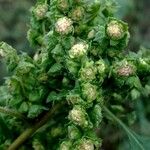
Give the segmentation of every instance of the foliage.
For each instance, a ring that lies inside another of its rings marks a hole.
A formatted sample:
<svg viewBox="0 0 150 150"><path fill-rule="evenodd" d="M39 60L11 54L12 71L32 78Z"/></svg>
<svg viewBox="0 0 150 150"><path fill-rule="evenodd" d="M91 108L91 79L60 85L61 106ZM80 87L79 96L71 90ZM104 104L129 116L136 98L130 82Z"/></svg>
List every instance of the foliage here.
<svg viewBox="0 0 150 150"><path fill-rule="evenodd" d="M114 13L116 9L116 4L111 0L94 1L86 0L37 0L36 4L31 10L32 14L30 24L30 28L27 35L29 42L34 46L39 46L33 58L25 53L17 54L16 50L4 42L0 42L0 55L5 61L8 69L11 73L11 76L7 77L4 84L0 89L0 110L1 114L0 119L1 126L0 143L1 149L15 150L16 149L29 149L42 150L46 149L57 150L69 150L73 149L78 150L92 150L101 148L103 136L98 137L96 133L97 128L103 129L102 125L108 123L116 123L122 126L127 133L130 139L135 142L139 149L145 149L143 145L139 142L138 137L121 122L125 121L127 125L131 125L136 121L135 106L137 99L149 97L147 90L149 89L150 65L150 55L148 50L142 49L137 53L130 52L126 55L124 52L129 40L128 24L114 17Z"/></svg>

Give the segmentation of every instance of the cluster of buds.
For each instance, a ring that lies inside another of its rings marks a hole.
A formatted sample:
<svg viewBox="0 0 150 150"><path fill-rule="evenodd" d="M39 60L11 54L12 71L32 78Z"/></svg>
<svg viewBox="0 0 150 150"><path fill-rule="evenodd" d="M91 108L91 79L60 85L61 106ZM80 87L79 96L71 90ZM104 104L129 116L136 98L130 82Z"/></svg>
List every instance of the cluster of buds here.
<svg viewBox="0 0 150 150"><path fill-rule="evenodd" d="M60 34L62 35L66 35L72 32L73 28L73 24L72 26L73 23L72 20L66 17L61 17L63 18L59 18L56 23L55 26L55 31Z"/></svg>
<svg viewBox="0 0 150 150"><path fill-rule="evenodd" d="M76 21L80 21L84 16L84 8L80 6L79 6L75 8L74 8L71 13L71 16L72 20Z"/></svg>
<svg viewBox="0 0 150 150"><path fill-rule="evenodd" d="M63 141L60 145L59 150L70 150L72 145L72 142L68 140L69 141Z"/></svg>
<svg viewBox="0 0 150 150"><path fill-rule="evenodd" d="M114 20L110 21L107 25L106 32L110 39L115 40L119 40L123 38L125 34L124 28L123 24L116 20Z"/></svg>
<svg viewBox="0 0 150 150"><path fill-rule="evenodd" d="M38 6L34 9L34 13L37 19L40 20L45 18L46 16L46 14L48 10L48 5L44 4L41 4L37 5Z"/></svg>
<svg viewBox="0 0 150 150"><path fill-rule="evenodd" d="M89 47L88 44L84 43L86 42L81 42L79 43L78 43L74 45L73 46L69 51L69 54L70 58L74 59L75 58L79 58L83 56L87 53L88 47Z"/></svg>
<svg viewBox="0 0 150 150"><path fill-rule="evenodd" d="M127 66L124 66L120 68L118 68L117 73L118 71L118 75L122 76L126 76L127 77L133 74L134 72L134 70L132 66L128 65L125 65Z"/></svg>
<svg viewBox="0 0 150 150"><path fill-rule="evenodd" d="M85 128L89 127L89 122L87 116L87 114L84 108L81 108L83 107L79 105L75 105L73 109L69 112L69 117L68 115L69 120L73 122L74 124L82 127Z"/></svg>
<svg viewBox="0 0 150 150"><path fill-rule="evenodd" d="M96 78L95 74L96 76L96 69L94 65L94 62L92 61L90 62L86 62L84 66L84 67L81 68L79 72L79 75L82 81L89 81L89 82L95 79Z"/></svg>
<svg viewBox="0 0 150 150"><path fill-rule="evenodd" d="M133 65L135 64L133 64L130 62L129 62L125 59L123 60L122 61L115 64L117 66L115 68L117 69L115 69L118 76L127 77L131 75L135 74L136 70L136 67Z"/></svg>
<svg viewBox="0 0 150 150"><path fill-rule="evenodd" d="M81 133L79 129L74 125L70 125L72 126L68 126L68 135L69 139L74 140L79 139L81 137Z"/></svg>
<svg viewBox="0 0 150 150"><path fill-rule="evenodd" d="M69 1L67 0L58 0L57 2L57 6L60 11L64 12L68 11L69 7Z"/></svg>
<svg viewBox="0 0 150 150"><path fill-rule="evenodd" d="M94 146L93 141L89 139L83 138L84 139L80 139L82 140L77 144L76 149L77 150L94 150L95 149Z"/></svg>
<svg viewBox="0 0 150 150"><path fill-rule="evenodd" d="M87 102L91 103L92 102L95 100L96 100L97 96L98 98L97 86L87 82L88 83L83 84L82 87L82 93L83 97L87 100Z"/></svg>

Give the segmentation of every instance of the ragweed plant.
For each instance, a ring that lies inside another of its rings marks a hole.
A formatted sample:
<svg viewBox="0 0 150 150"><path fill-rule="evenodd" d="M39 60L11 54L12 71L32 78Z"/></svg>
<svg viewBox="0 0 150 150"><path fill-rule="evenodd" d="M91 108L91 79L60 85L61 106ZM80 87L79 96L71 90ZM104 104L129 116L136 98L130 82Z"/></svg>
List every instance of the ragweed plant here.
<svg viewBox="0 0 150 150"><path fill-rule="evenodd" d="M0 99L0 110L1 114L0 121L1 125L0 132L0 149L16 150L16 149L55 150L97 150L101 147L103 137L97 135L96 129L100 127L100 135L102 131L101 124L108 122L118 121L120 116L129 125L134 123L136 116L134 112L134 104L143 96L150 96L143 93L144 89L149 87L148 82L150 74L150 56L148 53L141 51L138 53L130 53L126 54L124 51L128 43L129 39L128 24L118 19L113 16L115 5L113 1L81 0L37 0L36 4L31 10L31 17L30 28L27 35L30 44L38 47L33 59L25 53L17 54L16 50L4 42L0 42L0 56L4 59L11 74L6 79L4 85L0 87L1 94ZM141 147L143 146L136 143Z"/></svg>

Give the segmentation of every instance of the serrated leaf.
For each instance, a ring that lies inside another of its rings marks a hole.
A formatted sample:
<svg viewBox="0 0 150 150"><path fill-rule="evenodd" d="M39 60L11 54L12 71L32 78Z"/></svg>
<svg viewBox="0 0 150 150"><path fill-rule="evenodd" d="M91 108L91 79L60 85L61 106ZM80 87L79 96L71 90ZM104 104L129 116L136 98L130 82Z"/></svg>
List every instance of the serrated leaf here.
<svg viewBox="0 0 150 150"><path fill-rule="evenodd" d="M104 106L104 111L106 112L109 117L110 117L119 124L126 133L128 136L130 143L130 149L133 150L149 150L150 148L150 137L146 137L139 135L133 131L131 130L118 118L109 110L105 107Z"/></svg>

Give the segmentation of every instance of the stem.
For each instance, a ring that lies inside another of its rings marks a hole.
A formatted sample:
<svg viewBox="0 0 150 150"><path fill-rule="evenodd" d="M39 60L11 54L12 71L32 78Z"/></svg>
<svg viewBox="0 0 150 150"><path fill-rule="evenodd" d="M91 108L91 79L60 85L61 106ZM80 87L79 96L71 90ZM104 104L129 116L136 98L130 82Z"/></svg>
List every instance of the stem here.
<svg viewBox="0 0 150 150"><path fill-rule="evenodd" d="M21 119L25 121L27 121L27 118L23 115L20 113L10 109L6 108L0 106L0 113L3 113L9 115L13 117L16 117Z"/></svg>
<svg viewBox="0 0 150 150"><path fill-rule="evenodd" d="M26 129L13 143L9 146L8 150L16 150L29 138L41 127L46 123L47 123L48 120L54 116L54 115L57 111L59 109L62 107L62 104L58 104L54 106L53 107L49 112L48 112L37 122L32 126Z"/></svg>

